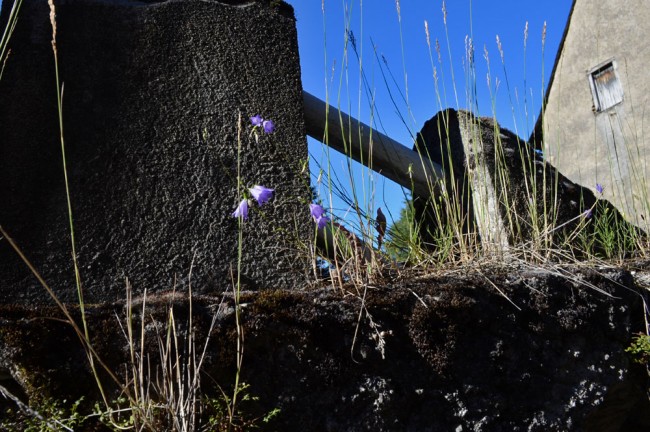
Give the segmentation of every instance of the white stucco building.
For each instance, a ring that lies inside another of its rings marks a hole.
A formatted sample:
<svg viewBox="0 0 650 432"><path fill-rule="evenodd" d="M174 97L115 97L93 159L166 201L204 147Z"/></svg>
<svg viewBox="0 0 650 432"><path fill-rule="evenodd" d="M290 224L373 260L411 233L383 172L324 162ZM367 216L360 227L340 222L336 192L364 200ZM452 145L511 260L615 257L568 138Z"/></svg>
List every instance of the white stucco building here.
<svg viewBox="0 0 650 432"><path fill-rule="evenodd" d="M650 169L650 74L650 44L647 39L650 34L650 0L575 0L557 56L544 107L536 133L539 139L539 129L543 128L543 147L549 161L572 180L595 190L598 183L604 186L604 197L611 201L633 222L646 229L650 226Z"/></svg>

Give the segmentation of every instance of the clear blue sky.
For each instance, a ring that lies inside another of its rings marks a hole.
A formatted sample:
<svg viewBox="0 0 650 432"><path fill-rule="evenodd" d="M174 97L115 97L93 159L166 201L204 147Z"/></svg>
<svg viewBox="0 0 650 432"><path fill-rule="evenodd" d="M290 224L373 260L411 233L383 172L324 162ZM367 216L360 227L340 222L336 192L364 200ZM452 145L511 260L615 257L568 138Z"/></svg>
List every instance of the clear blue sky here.
<svg viewBox="0 0 650 432"><path fill-rule="evenodd" d="M442 0L401 0L399 20L396 0L287 0L295 9L304 89L322 99L329 93L329 102L342 108L365 123L371 123L381 131L407 146L412 147L412 136L442 107L469 109L466 92L473 87L473 80L467 79L466 38L473 38L477 98L479 115L495 116L502 126L517 132L523 138L528 138L537 117L573 0L557 0L546 2L535 0L447 0L446 28L443 21ZM400 188L378 176L374 176L374 189L369 183L370 176L356 165L354 177L357 183L365 182L365 191L357 187L360 204L366 208L387 207L396 219L404 195ZM310 151L314 160L324 163L327 159L320 145L310 138ZM349 45L345 53L346 27L353 32L361 62ZM331 163L342 179L346 178L344 159L331 156ZM430 58L425 31L425 19L428 25L432 48L433 66ZM338 215L344 215L347 207L338 199L333 204ZM375 96L374 112L371 116L367 90ZM367 81L366 87L359 85L360 64ZM499 35L505 61L505 72L496 40ZM488 53L490 72L490 88L487 83L488 63L484 57L484 47ZM433 65L438 77L438 92L434 86ZM541 37L546 21L546 33L543 50ZM440 45L440 62L435 47L436 39ZM388 85L382 75L382 68L387 75ZM320 190L322 195L327 193L324 184ZM396 103L392 103L389 93L393 94ZM527 40L524 35L527 22L528 26ZM454 92L454 81L458 99L458 106Z"/></svg>

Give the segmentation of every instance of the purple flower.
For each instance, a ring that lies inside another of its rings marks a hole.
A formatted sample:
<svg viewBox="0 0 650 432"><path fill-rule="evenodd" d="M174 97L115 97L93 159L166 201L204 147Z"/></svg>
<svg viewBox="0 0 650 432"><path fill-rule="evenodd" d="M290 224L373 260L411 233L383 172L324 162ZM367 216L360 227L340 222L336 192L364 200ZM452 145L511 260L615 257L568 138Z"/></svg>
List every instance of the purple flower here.
<svg viewBox="0 0 650 432"><path fill-rule="evenodd" d="M263 122L264 121L260 114L257 115L249 118L253 126L261 126Z"/></svg>
<svg viewBox="0 0 650 432"><path fill-rule="evenodd" d="M583 212L582 216L587 219L592 217L592 209L587 209L587 210Z"/></svg>
<svg viewBox="0 0 650 432"><path fill-rule="evenodd" d="M240 203L235 211L232 215L234 217L242 217L245 221L248 217L248 210L249 204L247 199L243 199Z"/></svg>
<svg viewBox="0 0 650 432"><path fill-rule="evenodd" d="M325 227L329 221L329 217L323 215L315 219L319 229L321 229Z"/></svg>
<svg viewBox="0 0 650 432"><path fill-rule="evenodd" d="M325 211L321 205L312 203L311 205L310 203L310 212L313 218L316 220L321 217L324 213Z"/></svg>
<svg viewBox="0 0 650 432"><path fill-rule="evenodd" d="M264 132L268 134L273 133L275 129L275 126L272 120L264 120L262 124Z"/></svg>
<svg viewBox="0 0 650 432"><path fill-rule="evenodd" d="M604 190L604 188L601 184L597 183L596 186L596 191L600 194L602 195Z"/></svg>
<svg viewBox="0 0 650 432"><path fill-rule="evenodd" d="M250 193L260 206L264 204L269 201L273 194L274 189L270 189L259 185L255 185L254 187L249 189Z"/></svg>
<svg viewBox="0 0 650 432"><path fill-rule="evenodd" d="M325 211L321 205L312 203L310 206L310 213L317 224L319 229L324 228L330 219L324 215Z"/></svg>

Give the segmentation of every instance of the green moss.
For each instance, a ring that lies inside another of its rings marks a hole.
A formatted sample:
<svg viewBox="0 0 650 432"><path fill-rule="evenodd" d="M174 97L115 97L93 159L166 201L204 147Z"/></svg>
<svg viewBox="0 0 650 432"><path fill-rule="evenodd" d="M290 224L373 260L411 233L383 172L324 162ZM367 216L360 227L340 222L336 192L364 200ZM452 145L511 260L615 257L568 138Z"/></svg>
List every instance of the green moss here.
<svg viewBox="0 0 650 432"><path fill-rule="evenodd" d="M294 306L301 302L302 295L283 290L265 290L255 294L254 305L259 312L264 312L273 315L282 311L291 313Z"/></svg>

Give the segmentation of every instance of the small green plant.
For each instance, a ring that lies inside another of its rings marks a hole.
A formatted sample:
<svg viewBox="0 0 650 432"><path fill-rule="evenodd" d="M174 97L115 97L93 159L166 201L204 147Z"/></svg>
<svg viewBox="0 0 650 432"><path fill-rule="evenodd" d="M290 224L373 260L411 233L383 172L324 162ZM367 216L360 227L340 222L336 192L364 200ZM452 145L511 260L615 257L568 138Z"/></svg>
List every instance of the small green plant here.
<svg viewBox="0 0 650 432"><path fill-rule="evenodd" d="M48 432L71 431L78 430L88 418L88 416L81 414L79 409L84 397L70 404L65 400L60 401L48 398L40 402L35 407L18 406L18 410L8 410L4 414L5 418L0 423L0 430L11 432Z"/></svg>
<svg viewBox="0 0 650 432"><path fill-rule="evenodd" d="M136 420L130 409L107 409L105 405L96 402L94 408L94 416L98 417L101 424L102 424L113 430L126 430L134 428ZM121 397L113 401L112 406L126 406L128 401L126 398Z"/></svg>
<svg viewBox="0 0 650 432"><path fill-rule="evenodd" d="M640 242L642 238L638 229L624 220L611 208L597 203L594 207L586 210L583 214L583 219L576 229L575 237L578 239L581 249L588 258L602 258L610 260L622 260L635 251L640 251ZM590 230L584 229L588 223L594 227ZM602 191L602 186L596 184L596 189ZM598 206L601 211L595 211ZM569 240L573 237L569 235Z"/></svg>
<svg viewBox="0 0 650 432"><path fill-rule="evenodd" d="M638 333L633 339L629 347L624 351L631 355L631 359L636 363L647 365L646 366L650 364L650 336L646 334L642 333Z"/></svg>
<svg viewBox="0 0 650 432"><path fill-rule="evenodd" d="M388 231L389 237L386 243L386 250L390 255L400 261L409 261L413 248L412 243L418 241L417 227L414 218L413 204L412 200L405 201L405 207L401 209L399 217L391 226Z"/></svg>
<svg viewBox="0 0 650 432"><path fill-rule="evenodd" d="M221 432L237 432L246 431L260 428L260 423L268 423L280 413L280 408L275 408L262 416L258 417L251 417L242 409L242 405L255 402L260 399L250 393L250 385L242 382L236 392L239 398L239 402L235 405L230 397L224 391L221 397L213 398L205 398L204 405L208 413L207 430Z"/></svg>

